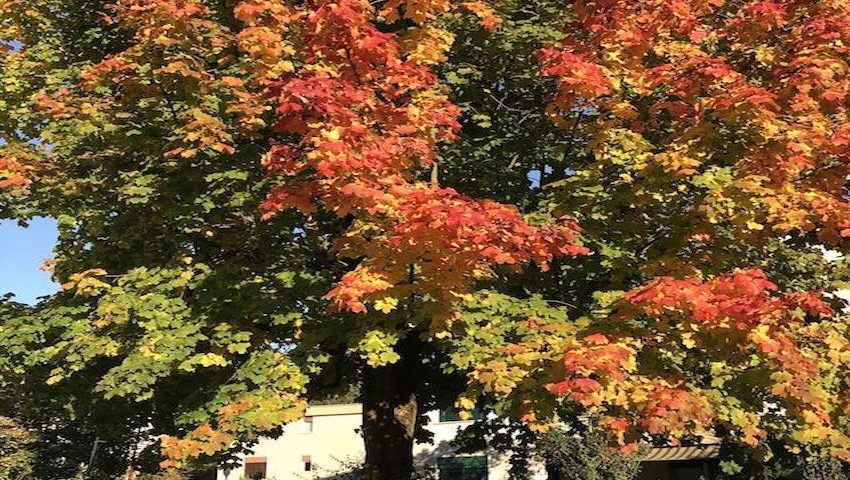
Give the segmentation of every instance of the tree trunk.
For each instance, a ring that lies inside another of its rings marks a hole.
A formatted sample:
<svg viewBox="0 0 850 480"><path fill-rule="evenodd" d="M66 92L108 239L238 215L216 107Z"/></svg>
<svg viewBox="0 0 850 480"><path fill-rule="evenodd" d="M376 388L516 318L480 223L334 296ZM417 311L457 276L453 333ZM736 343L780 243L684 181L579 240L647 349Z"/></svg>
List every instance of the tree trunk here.
<svg viewBox="0 0 850 480"><path fill-rule="evenodd" d="M363 431L366 450L366 480L409 480L413 474L413 441L418 412L417 391L419 385L421 343L415 333L411 333L409 338L400 341L395 350L402 358L393 365L378 368L366 367L364 372L362 389L363 409Z"/></svg>

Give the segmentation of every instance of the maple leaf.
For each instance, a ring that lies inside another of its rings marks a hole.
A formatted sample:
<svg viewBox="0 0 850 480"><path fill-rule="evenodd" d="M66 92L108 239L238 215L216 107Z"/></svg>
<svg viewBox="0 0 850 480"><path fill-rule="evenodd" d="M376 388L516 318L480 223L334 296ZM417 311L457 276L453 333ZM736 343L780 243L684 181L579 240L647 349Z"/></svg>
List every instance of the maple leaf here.
<svg viewBox="0 0 850 480"><path fill-rule="evenodd" d="M374 308L379 311L385 314L388 314L397 308L398 304L398 300L392 297L385 297L374 302Z"/></svg>

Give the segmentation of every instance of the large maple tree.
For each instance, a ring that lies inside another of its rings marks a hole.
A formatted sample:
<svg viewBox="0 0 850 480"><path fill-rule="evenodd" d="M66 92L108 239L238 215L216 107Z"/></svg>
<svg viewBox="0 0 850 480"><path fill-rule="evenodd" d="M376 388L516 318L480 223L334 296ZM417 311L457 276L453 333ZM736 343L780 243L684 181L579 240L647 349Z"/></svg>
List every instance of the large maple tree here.
<svg viewBox="0 0 850 480"><path fill-rule="evenodd" d="M480 405L539 433L557 423L607 430L615 446L628 450L643 442L675 443L717 433L767 459L775 446L812 456L850 457L847 392L850 335L840 299L822 295L846 279L843 260L827 261L822 248L843 252L850 232L850 206L845 197L850 155L850 1L607 0L603 1L330 1L4 0L0 2L0 137L0 215L24 221L38 215L57 218L61 232L52 269L63 290L33 306L1 309L0 348L7 379L33 371L54 389L69 382L108 401L132 402L161 440L165 467L248 444L302 415L306 404L356 387L364 408L364 435L370 479L395 480L411 476L413 438L421 433L424 410L453 403L462 410ZM85 397L70 395L71 410Z"/></svg>

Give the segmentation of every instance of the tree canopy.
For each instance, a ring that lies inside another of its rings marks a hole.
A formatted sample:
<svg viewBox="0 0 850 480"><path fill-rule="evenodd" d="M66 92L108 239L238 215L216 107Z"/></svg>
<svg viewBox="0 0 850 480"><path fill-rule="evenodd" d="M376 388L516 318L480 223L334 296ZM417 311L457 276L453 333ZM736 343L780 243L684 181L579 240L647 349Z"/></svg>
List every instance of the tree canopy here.
<svg viewBox="0 0 850 480"><path fill-rule="evenodd" d="M31 307L6 301L0 311L0 377L8 388L37 381L66 399L69 411L87 411L94 401L117 405L134 434L162 435L163 466L237 450L301 417L307 404L356 389L363 402L368 473L381 480L409 476L411 438L422 434L423 411L437 406L481 407L516 420L530 432L591 422L623 450L635 450L640 443L679 443L711 434L742 445L763 460L784 451L850 460L849 331L842 298L832 295L849 277L844 258L828 259L824 251L847 252L850 212L845 185L850 175L850 2L843 0L607 0L601 1L283 0L0 0L0 216L25 222L38 215L58 219L61 235L50 267L63 290Z"/></svg>

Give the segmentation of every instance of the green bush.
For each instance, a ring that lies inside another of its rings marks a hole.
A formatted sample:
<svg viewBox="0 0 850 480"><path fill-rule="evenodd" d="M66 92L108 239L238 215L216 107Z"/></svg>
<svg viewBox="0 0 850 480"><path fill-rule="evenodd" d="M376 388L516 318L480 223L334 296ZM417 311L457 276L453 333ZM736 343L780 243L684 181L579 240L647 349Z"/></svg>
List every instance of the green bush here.
<svg viewBox="0 0 850 480"><path fill-rule="evenodd" d="M634 480L640 472L640 455L623 453L611 449L607 437L598 433L590 433L578 435L558 430L552 430L540 442L540 456L546 461L550 476L562 480Z"/></svg>

